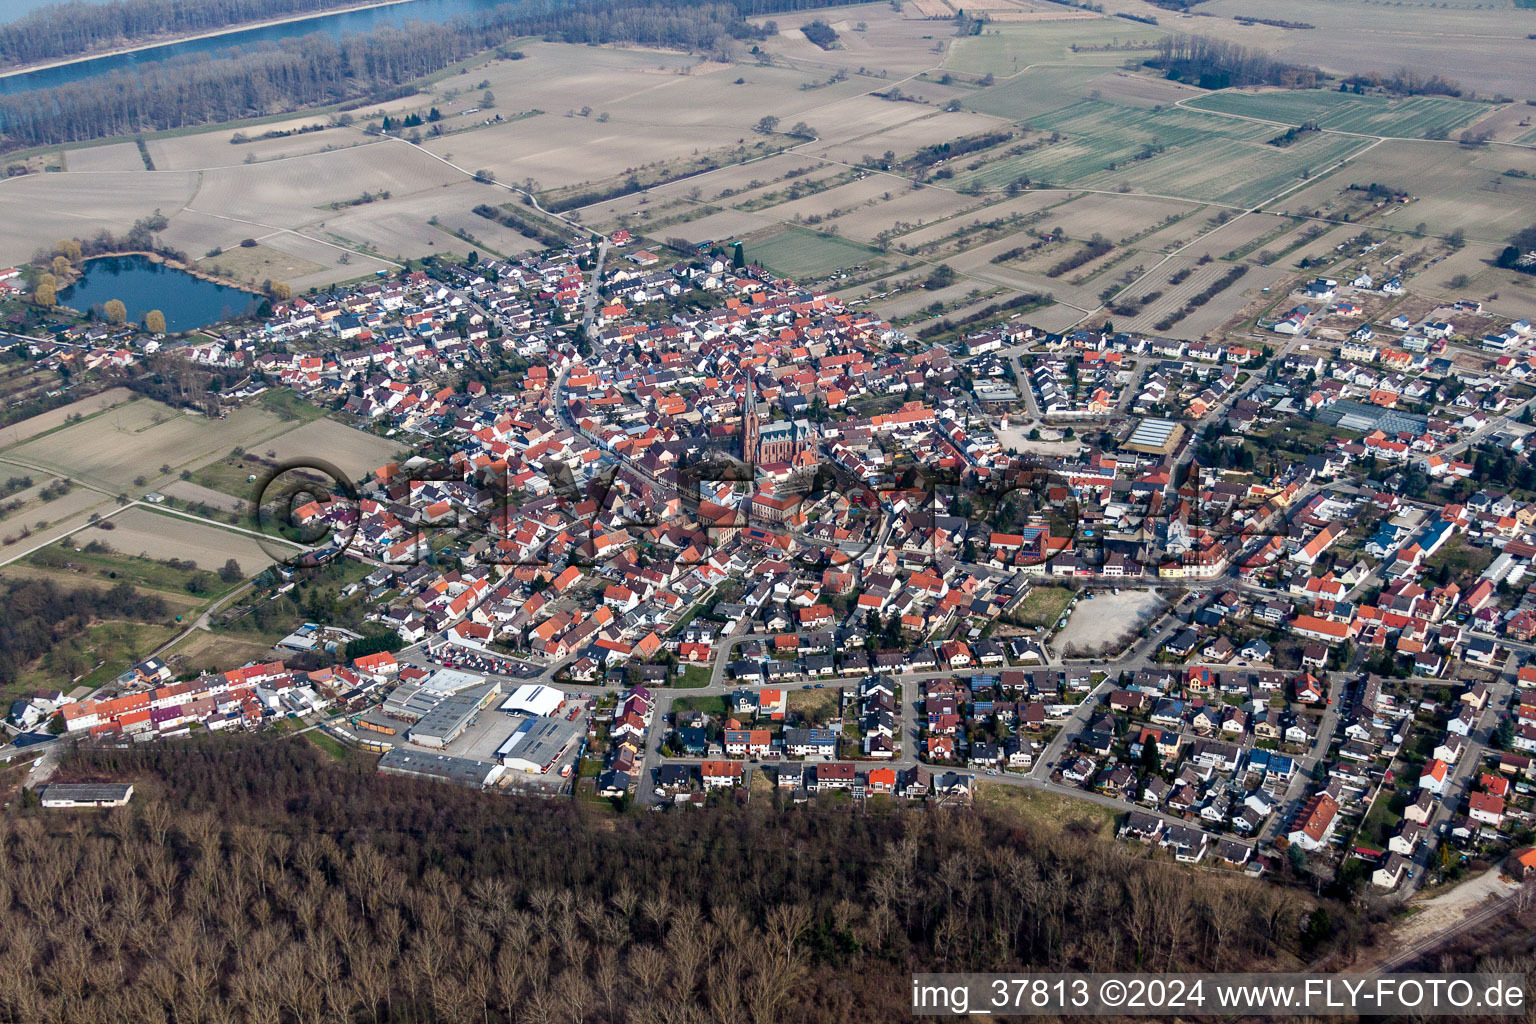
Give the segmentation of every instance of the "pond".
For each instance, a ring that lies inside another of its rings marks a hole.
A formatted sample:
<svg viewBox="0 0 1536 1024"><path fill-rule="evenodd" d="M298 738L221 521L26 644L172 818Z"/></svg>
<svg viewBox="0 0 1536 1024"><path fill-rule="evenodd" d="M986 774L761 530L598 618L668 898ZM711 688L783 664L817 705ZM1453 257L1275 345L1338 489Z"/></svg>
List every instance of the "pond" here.
<svg viewBox="0 0 1536 1024"><path fill-rule="evenodd" d="M246 313L256 306L260 298L242 290L203 279L136 254L95 258L85 262L81 279L57 293L58 302L83 312L113 299L121 300L127 308L129 321L141 323L148 310L159 309L164 313L168 332L196 329Z"/></svg>

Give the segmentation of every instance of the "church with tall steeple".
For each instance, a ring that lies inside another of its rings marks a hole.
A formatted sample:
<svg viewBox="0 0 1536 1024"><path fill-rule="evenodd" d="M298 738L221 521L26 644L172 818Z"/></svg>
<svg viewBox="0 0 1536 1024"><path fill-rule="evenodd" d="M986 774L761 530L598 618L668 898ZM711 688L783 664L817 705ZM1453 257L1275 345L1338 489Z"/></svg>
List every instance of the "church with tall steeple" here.
<svg viewBox="0 0 1536 1024"><path fill-rule="evenodd" d="M777 462L792 463L810 445L811 425L805 420L770 422L765 426L761 423L753 378L748 372L742 410L742 460L750 466Z"/></svg>
<svg viewBox="0 0 1536 1024"><path fill-rule="evenodd" d="M743 401L742 461L750 465L755 465L759 462L760 429L755 392L751 373L747 374L745 397Z"/></svg>

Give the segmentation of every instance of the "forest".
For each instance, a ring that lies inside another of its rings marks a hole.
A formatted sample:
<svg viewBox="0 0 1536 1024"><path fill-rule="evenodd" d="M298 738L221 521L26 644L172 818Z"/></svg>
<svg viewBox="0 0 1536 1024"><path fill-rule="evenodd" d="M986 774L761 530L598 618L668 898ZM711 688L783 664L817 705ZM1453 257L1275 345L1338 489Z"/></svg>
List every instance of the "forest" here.
<svg viewBox="0 0 1536 1024"><path fill-rule="evenodd" d="M171 37L195 35L252 22L327 11L356 4L356 0L114 0L105 4L75 0L42 7L16 20L0 26L0 64L27 64L92 53L108 48Z"/></svg>
<svg viewBox="0 0 1536 1024"><path fill-rule="evenodd" d="M874 801L868 808L752 805L663 814L613 811L605 804L509 797L379 774L361 753L336 763L302 737L211 736L185 741L80 750L65 760L54 781L135 781L133 804L110 812L61 813L25 806L0 817L0 1016L7 1020L489 1022L870 1022L906 1019L912 970L1292 968L1335 920L1305 892L1226 874L1190 871L1103 839L1027 829L980 811L910 808Z"/></svg>
<svg viewBox="0 0 1536 1024"><path fill-rule="evenodd" d="M139 64L135 68L49 88L0 96L1 149L13 149L180 128L264 116L317 106L352 108L410 93L410 82L516 37L535 36L571 43L624 43L692 50L724 47L733 39L761 38L765 31L744 21L746 16L827 5L809 0L667 0L647 0L617 8L588 0L556 9L509 3L443 23L415 23L337 39L322 32L247 49L232 48L214 57L189 57Z"/></svg>
<svg viewBox="0 0 1536 1024"><path fill-rule="evenodd" d="M86 626L98 620L133 620L149 622L164 621L170 613L166 602L158 596L142 594L127 582L121 582L106 590L84 587L71 590L61 588L50 580L33 579L5 581L0 601L7 611L0 619L0 686L12 686L31 662L82 634Z"/></svg>
<svg viewBox="0 0 1536 1024"><path fill-rule="evenodd" d="M1204 89L1218 89L1241 86L1267 85L1296 89L1315 88L1328 77L1316 68L1308 68L1277 61L1257 49L1199 35L1179 34L1159 40L1157 56L1145 63L1165 72L1168 78L1195 84Z"/></svg>

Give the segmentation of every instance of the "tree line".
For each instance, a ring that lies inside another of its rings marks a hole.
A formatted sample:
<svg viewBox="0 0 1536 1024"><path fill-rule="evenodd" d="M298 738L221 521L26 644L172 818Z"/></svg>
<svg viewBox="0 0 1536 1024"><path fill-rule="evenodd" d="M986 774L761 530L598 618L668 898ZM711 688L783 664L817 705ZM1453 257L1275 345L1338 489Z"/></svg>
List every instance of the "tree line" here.
<svg viewBox="0 0 1536 1024"><path fill-rule="evenodd" d="M351 4L353 0L128 0L96 3L77 0L44 6L15 21L0 26L0 63L15 64L36 62L91 53L110 47L174 36L194 35L265 19L322 12Z"/></svg>
<svg viewBox="0 0 1536 1024"><path fill-rule="evenodd" d="M152 622L167 619L169 607L161 597L143 594L125 581L105 590L86 587L65 590L49 579L7 581L0 599L6 609L6 615L0 618L0 687L14 684L29 664L63 644L80 636L88 625L101 619L130 620Z"/></svg>
<svg viewBox="0 0 1536 1024"><path fill-rule="evenodd" d="M386 27L338 39L321 32L249 48L155 62L54 87L0 96L0 148L10 149L172 129L277 114L314 106L356 107L409 93L409 83L471 55L527 34L570 43L626 43L693 50L728 48L732 39L761 38L767 30L747 23L747 15L812 7L812 0L680 0L645 0L618 8L590 0L554 10L509 3L443 23L412 22L403 28Z"/></svg>
<svg viewBox="0 0 1536 1024"><path fill-rule="evenodd" d="M379 774L360 753L334 763L303 738L213 735L185 741L83 749L65 760L55 780L133 780L134 804L102 814L64 815L29 807L0 816L0 956L14 968L0 973L0 1016L14 1020L489 1022L876 1022L907 1016L913 970L1274 970L1298 953L1316 902L1303 892L1225 874L1195 873L1103 840L1031 829L972 809L773 807L769 798L687 814L614 813L579 801L522 799Z"/></svg>

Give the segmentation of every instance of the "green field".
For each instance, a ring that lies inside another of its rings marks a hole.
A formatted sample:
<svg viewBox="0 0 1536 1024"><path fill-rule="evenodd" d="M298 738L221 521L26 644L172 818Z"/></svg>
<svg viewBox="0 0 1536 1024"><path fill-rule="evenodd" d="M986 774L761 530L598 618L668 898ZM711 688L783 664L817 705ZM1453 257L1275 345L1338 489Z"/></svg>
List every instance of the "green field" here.
<svg viewBox="0 0 1536 1024"><path fill-rule="evenodd" d="M1293 126L1314 120L1323 128L1339 131L1410 138L1451 135L1490 110L1487 105L1449 98L1420 96L1401 99L1317 90L1257 92L1222 92L1200 97L1186 104L1191 108L1265 119Z"/></svg>
<svg viewBox="0 0 1536 1024"><path fill-rule="evenodd" d="M867 261L877 254L876 250L858 243L802 228L791 227L783 232L746 245L746 257L751 262L760 264L776 274L799 279L816 279Z"/></svg>
<svg viewBox="0 0 1536 1024"><path fill-rule="evenodd" d="M1032 588L1020 604L1016 614L1017 619L1022 623L1044 627L1053 627L1074 595L1073 591L1063 587L1045 586L1037 586Z"/></svg>
<svg viewBox="0 0 1536 1024"><path fill-rule="evenodd" d="M1011 75L1035 63L1056 61L1119 66L1133 50L1113 50L1074 52L1072 46L1097 46L1147 43L1146 50L1167 33L1153 26L1106 18L993 25L984 26L982 35L962 38L955 42L944 65L949 70L1002 77Z"/></svg>
<svg viewBox="0 0 1536 1024"><path fill-rule="evenodd" d="M1061 133L1061 141L1038 150L985 165L956 183L997 188L1024 175L1039 183L1134 191L1248 206L1264 201L1306 171L1317 172L1368 143L1349 136L1311 135L1284 149L1266 145L1276 130L1268 125L1214 117L1173 107L1152 111L1087 98L1031 120L1035 130Z"/></svg>

